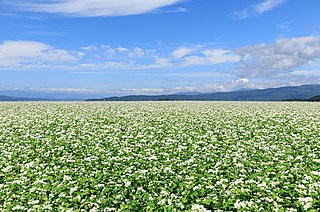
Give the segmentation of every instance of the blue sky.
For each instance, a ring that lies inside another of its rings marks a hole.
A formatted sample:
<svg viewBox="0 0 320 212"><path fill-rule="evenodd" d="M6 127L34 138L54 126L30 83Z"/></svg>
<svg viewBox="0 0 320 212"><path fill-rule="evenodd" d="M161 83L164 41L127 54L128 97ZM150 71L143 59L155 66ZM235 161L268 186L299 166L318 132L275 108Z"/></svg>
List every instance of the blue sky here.
<svg viewBox="0 0 320 212"><path fill-rule="evenodd" d="M1 0L0 7L0 90L11 90L80 93L106 95L147 94L158 94L184 92L205 92L228 91L246 88L262 88L292 85L311 84L320 82L320 27L319 0L184 0L59 0Z"/></svg>

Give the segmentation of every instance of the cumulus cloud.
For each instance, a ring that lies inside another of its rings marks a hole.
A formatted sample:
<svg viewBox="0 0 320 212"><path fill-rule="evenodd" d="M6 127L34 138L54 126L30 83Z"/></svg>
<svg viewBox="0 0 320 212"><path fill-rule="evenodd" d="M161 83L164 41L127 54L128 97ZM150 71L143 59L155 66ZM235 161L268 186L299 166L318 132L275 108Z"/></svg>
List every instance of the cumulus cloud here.
<svg viewBox="0 0 320 212"><path fill-rule="evenodd" d="M84 17L109 16L121 16L141 14L151 12L159 8L176 4L184 0L58 0L60 1L53 0L49 0L42 2L34 0L26 4L21 1L20 5L22 9L38 12L55 13L60 13L67 14L75 16Z"/></svg>
<svg viewBox="0 0 320 212"><path fill-rule="evenodd" d="M282 74L286 74L301 66L320 59L320 37L314 36L309 37L289 38L281 38L270 44L260 44L239 48L233 50L236 54L240 55L242 59L241 64L238 68L242 71L237 74L241 76L254 77L266 77L274 75Z"/></svg>
<svg viewBox="0 0 320 212"><path fill-rule="evenodd" d="M27 67L45 67L50 64L56 64L71 63L76 61L83 56L81 52L71 52L61 49L56 49L49 45L40 42L28 41L4 41L0 46L0 69L6 69L21 68L25 69Z"/></svg>
<svg viewBox="0 0 320 212"><path fill-rule="evenodd" d="M238 18L241 19L245 19L251 16L261 15L262 14L270 11L274 9L280 5L288 1L289 0L264 0L264 1L254 5L252 5L239 12L235 12L233 15Z"/></svg>

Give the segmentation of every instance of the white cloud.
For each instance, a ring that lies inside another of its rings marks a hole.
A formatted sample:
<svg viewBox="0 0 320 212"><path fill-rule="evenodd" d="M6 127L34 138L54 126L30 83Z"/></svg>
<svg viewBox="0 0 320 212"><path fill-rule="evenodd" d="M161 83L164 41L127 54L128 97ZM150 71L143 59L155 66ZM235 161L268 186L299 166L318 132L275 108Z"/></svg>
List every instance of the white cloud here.
<svg viewBox="0 0 320 212"><path fill-rule="evenodd" d="M214 83L210 83L198 85L180 86L171 87L167 88L135 88L113 89L112 90L79 88L10 88L6 87L0 88L0 90L28 91L36 91L50 93L57 93L80 94L98 95L101 97L113 96L136 95L151 95L172 94L182 92L200 92L204 93L225 92L234 91L242 89L259 89L272 88L287 86L296 86L306 84L306 81L297 81L295 82L291 80L264 81L252 82L246 78L240 78L240 79L229 81L223 81ZM311 82L309 78L304 79L310 84L320 81L319 76L316 80Z"/></svg>
<svg viewBox="0 0 320 212"><path fill-rule="evenodd" d="M256 86L247 79L238 79L240 80L236 80L227 82L213 83L201 85L181 86L172 87L166 88L142 88L120 89L116 89L104 92L107 93L117 95L151 95L172 94L182 92L202 92L207 93L220 92L224 92L236 90L243 88L257 88L257 86Z"/></svg>
<svg viewBox="0 0 320 212"><path fill-rule="evenodd" d="M205 58L201 56L193 55L194 56L189 56L184 58L183 66L188 66L201 65L206 63L206 59Z"/></svg>
<svg viewBox="0 0 320 212"><path fill-rule="evenodd" d="M231 51L223 49L206 49L198 52L195 52L195 55L193 55L187 56L183 58L182 66L190 66L201 65L203 66L212 65L224 63L232 63L239 62L241 58L237 55L236 55Z"/></svg>
<svg viewBox="0 0 320 212"><path fill-rule="evenodd" d="M249 89L259 88L263 88L263 87L250 82L249 79L242 78L237 80L220 82L218 83L211 83L202 85L180 86L173 87L167 88L161 89L163 88L153 88L131 89L122 89L114 90L112 91L116 94L123 94L127 95L134 94L155 94L153 95L160 94L172 94L182 92L205 92L203 93L223 92L232 91L245 88Z"/></svg>
<svg viewBox="0 0 320 212"><path fill-rule="evenodd" d="M153 13L158 14L169 13L184 12L188 12L190 11L186 8L180 7L177 8L172 10L154 10Z"/></svg>
<svg viewBox="0 0 320 212"><path fill-rule="evenodd" d="M60 13L83 17L108 16L121 16L141 14L151 12L159 8L176 4L184 0L58 0L60 1L53 0L49 0L44 3L40 3L39 1L34 0L29 4L23 3L20 4L21 9L23 9L37 12L56 13ZM181 10L184 12L186 10Z"/></svg>
<svg viewBox="0 0 320 212"><path fill-rule="evenodd" d="M315 76L320 76L320 70L299 70L291 72L291 74L296 75L300 75Z"/></svg>
<svg viewBox="0 0 320 212"><path fill-rule="evenodd" d="M165 68L180 68L194 66L209 66L224 63L234 63L240 61L240 57L229 50L211 48L204 46L195 46L191 48L185 47L181 47L169 52L167 49L144 49L140 47L133 47L129 48L125 47L113 47L106 45L96 46L82 47L81 49L85 51L86 55L83 60L87 60L86 62L82 62L78 70L132 70L143 70Z"/></svg>
<svg viewBox="0 0 320 212"><path fill-rule="evenodd" d="M264 1L254 5L252 5L239 12L237 12L233 13L234 16L240 19L245 19L251 16L261 15L262 14L270 11L274 9L280 5L288 1L289 0L264 0Z"/></svg>
<svg viewBox="0 0 320 212"><path fill-rule="evenodd" d="M240 57L229 50L212 48L204 46L194 46L193 48L181 47L171 51L166 48L146 49L135 46L130 48L121 46L115 47L103 44L98 46L94 45L82 47L77 50L71 50L59 49L44 43L32 41L4 41L0 46L0 70L58 70L73 71L77 70L77 72L90 70L95 71L138 70L142 70L166 68L181 68L193 66L210 66L223 63L232 63L240 61Z"/></svg>
<svg viewBox="0 0 320 212"><path fill-rule="evenodd" d="M203 66L209 65L213 65L223 63L229 63L238 62L241 58L237 55L233 54L233 52L228 50L216 48L209 48L205 46L201 46L199 45L192 48L185 47L181 47L177 49L172 52L172 56L175 57L171 60L175 61L181 65L179 66L190 66L205 65Z"/></svg>
<svg viewBox="0 0 320 212"><path fill-rule="evenodd" d="M145 55L145 53L143 49L139 47L135 47L129 54L129 56L134 57L144 57Z"/></svg>
<svg viewBox="0 0 320 212"><path fill-rule="evenodd" d="M126 52L130 50L128 49L123 47L119 47L116 49L120 52Z"/></svg>
<svg viewBox="0 0 320 212"><path fill-rule="evenodd" d="M242 64L238 67L242 70L238 73L240 76L259 77L273 76L279 74L285 74L293 71L297 68L320 59L320 37L310 36L311 37L288 38L281 38L270 44L260 44L234 49L234 52L242 57Z"/></svg>
<svg viewBox="0 0 320 212"><path fill-rule="evenodd" d="M165 93L165 89L159 88L134 88L132 89L123 89L113 90L112 93L117 94L126 95L135 94L139 95L140 94L146 95L151 94L161 94Z"/></svg>
<svg viewBox="0 0 320 212"><path fill-rule="evenodd" d="M163 74L163 76L175 76L179 77L196 78L216 78L227 77L231 77L233 76L229 73L213 72L194 72L192 73L171 73Z"/></svg>
<svg viewBox="0 0 320 212"><path fill-rule="evenodd" d="M255 9L258 14L261 14L269 11L273 9L281 4L282 4L288 0L265 0L265 1L258 4L254 6Z"/></svg>
<svg viewBox="0 0 320 212"><path fill-rule="evenodd" d="M206 59L210 61L210 64L216 64L228 62L236 62L240 61L240 57L237 55L233 54L233 52L228 50L220 49L208 49L209 50L205 50L203 53L206 57Z"/></svg>
<svg viewBox="0 0 320 212"><path fill-rule="evenodd" d="M34 91L38 92L55 93L70 93L77 94L94 93L98 93L102 91L100 90L93 89L77 88L6 88L2 90L6 90L23 91Z"/></svg>
<svg viewBox="0 0 320 212"><path fill-rule="evenodd" d="M45 67L50 64L56 64L71 63L76 61L83 56L81 52L71 52L64 50L60 49L56 49L46 44L40 42L28 41L4 41L0 46L0 69L4 69L21 68L25 69L27 67L38 67L40 68Z"/></svg>
<svg viewBox="0 0 320 212"><path fill-rule="evenodd" d="M183 47L180 48L172 52L172 55L176 58L181 58L189 54L195 50L189 48Z"/></svg>

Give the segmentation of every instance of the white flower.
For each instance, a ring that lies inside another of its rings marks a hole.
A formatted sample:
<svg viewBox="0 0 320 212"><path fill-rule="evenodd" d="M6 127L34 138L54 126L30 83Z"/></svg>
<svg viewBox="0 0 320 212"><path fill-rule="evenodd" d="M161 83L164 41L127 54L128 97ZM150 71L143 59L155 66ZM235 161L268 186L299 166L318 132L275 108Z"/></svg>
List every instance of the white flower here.
<svg viewBox="0 0 320 212"><path fill-rule="evenodd" d="M310 173L314 175L320 176L320 172L316 171L311 171Z"/></svg>
<svg viewBox="0 0 320 212"><path fill-rule="evenodd" d="M179 202L178 204L177 202L177 206L181 208L182 209L184 209L185 208L183 204Z"/></svg>
<svg viewBox="0 0 320 212"><path fill-rule="evenodd" d="M313 201L312 197L308 197L304 198L299 198L299 202L303 205L304 209L306 210L312 207L312 201Z"/></svg>
<svg viewBox="0 0 320 212"><path fill-rule="evenodd" d="M15 166L7 166L7 167L2 169L2 172L8 172Z"/></svg>
<svg viewBox="0 0 320 212"><path fill-rule="evenodd" d="M312 207L312 202L308 202L302 207L306 210L307 210Z"/></svg>
<svg viewBox="0 0 320 212"><path fill-rule="evenodd" d="M194 212L211 212L211 210L207 210L203 205L195 204L193 205L192 206L191 211Z"/></svg>
<svg viewBox="0 0 320 212"><path fill-rule="evenodd" d="M166 200L167 199L163 199L157 203L160 205L161 205L165 204Z"/></svg>
<svg viewBox="0 0 320 212"><path fill-rule="evenodd" d="M161 195L165 196L169 195L169 193L163 190L161 191Z"/></svg>
<svg viewBox="0 0 320 212"><path fill-rule="evenodd" d="M71 188L70 191L70 195L78 189L78 187L73 187L75 188Z"/></svg>
<svg viewBox="0 0 320 212"><path fill-rule="evenodd" d="M131 182L125 179L124 181L125 185L125 187L129 187L131 184Z"/></svg>
<svg viewBox="0 0 320 212"><path fill-rule="evenodd" d="M16 206L11 209L13 210L25 210L26 208L22 206L16 205Z"/></svg>
<svg viewBox="0 0 320 212"><path fill-rule="evenodd" d="M64 175L64 181L72 180L72 178L67 175Z"/></svg>
<svg viewBox="0 0 320 212"><path fill-rule="evenodd" d="M34 201L29 201L28 204L31 205L37 204L41 201L37 200L32 200Z"/></svg>
<svg viewBox="0 0 320 212"><path fill-rule="evenodd" d="M240 200L238 198L236 202L235 202L234 206L236 209L240 209L242 206L242 204L240 204Z"/></svg>
<svg viewBox="0 0 320 212"><path fill-rule="evenodd" d="M290 161L294 159L295 158L291 155L288 155L287 159Z"/></svg>

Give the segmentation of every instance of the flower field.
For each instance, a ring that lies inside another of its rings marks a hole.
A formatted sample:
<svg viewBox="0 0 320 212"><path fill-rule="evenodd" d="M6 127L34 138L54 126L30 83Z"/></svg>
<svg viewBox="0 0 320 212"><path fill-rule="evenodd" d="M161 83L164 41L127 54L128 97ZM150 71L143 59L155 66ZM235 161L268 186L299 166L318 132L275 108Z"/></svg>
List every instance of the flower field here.
<svg viewBox="0 0 320 212"><path fill-rule="evenodd" d="M22 103L0 103L0 211L189 211L320 211L320 103L212 102L39 102L24 102Z"/></svg>

